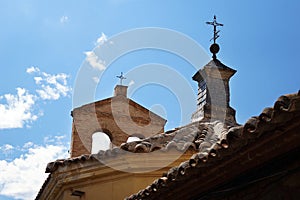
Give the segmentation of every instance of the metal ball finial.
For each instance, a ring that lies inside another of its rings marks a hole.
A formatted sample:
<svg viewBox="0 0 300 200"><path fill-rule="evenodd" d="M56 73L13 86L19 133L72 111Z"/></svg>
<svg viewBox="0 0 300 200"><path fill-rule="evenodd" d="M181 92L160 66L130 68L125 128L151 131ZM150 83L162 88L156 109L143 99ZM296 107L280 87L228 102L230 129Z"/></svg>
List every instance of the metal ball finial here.
<svg viewBox="0 0 300 200"><path fill-rule="evenodd" d="M213 55L213 59L215 60L216 58L216 54L219 52L220 48L218 44L217 43L213 43L210 47L210 51Z"/></svg>
<svg viewBox="0 0 300 200"><path fill-rule="evenodd" d="M217 43L213 43L210 47L210 51L211 53L216 54L219 52L220 48L218 44Z"/></svg>

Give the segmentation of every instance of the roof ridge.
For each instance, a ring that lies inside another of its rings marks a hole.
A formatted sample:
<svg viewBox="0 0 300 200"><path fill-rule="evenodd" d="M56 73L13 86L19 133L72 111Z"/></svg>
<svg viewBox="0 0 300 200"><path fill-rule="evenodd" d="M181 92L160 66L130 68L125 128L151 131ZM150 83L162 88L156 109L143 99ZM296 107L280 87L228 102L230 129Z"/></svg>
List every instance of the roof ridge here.
<svg viewBox="0 0 300 200"><path fill-rule="evenodd" d="M126 198L128 200L141 199L139 198L148 199L156 199L156 197L151 195L161 193L158 191L181 180L183 180L186 175L194 173L193 171L202 167L208 167L208 161L216 162L222 160L220 154L230 154L239 150L241 147L246 145L250 141L254 141L267 131L271 129L275 130L274 123L277 126L292 120L296 116L300 117L300 91L297 93L281 96L274 104L274 108L265 108L261 114L257 117L252 117L246 122L244 126L239 126L230 128L227 133L222 135L222 140L204 148L201 152L196 153L187 161L182 162L179 166L172 167L170 170L161 177L157 179L150 185L146 188ZM236 143L240 141L240 145Z"/></svg>

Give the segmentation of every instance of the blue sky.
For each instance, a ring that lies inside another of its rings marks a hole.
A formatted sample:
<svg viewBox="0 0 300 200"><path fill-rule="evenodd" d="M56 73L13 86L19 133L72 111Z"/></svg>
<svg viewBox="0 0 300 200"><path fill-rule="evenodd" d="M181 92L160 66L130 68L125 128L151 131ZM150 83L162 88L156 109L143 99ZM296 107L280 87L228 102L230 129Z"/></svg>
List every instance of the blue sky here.
<svg viewBox="0 0 300 200"><path fill-rule="evenodd" d="M68 155L72 119L70 113L73 108L73 93L77 75L89 54L98 44L125 31L147 27L158 27L176 31L189 37L208 51L213 28L204 23L211 20L216 13L219 22L223 23L218 41L221 47L218 57L223 63L238 71L230 81L231 93L231 106L237 110L237 121L243 123L252 116L258 115L264 108L272 105L280 95L297 92L300 85L298 59L300 55L299 45L300 25L298 14L300 3L296 0L261 1L255 0L250 1L220 0L211 1L131 0L73 1L4 1L0 1L0 58L1 62L0 87L0 199L33 199L45 178L44 170L48 162ZM164 65L181 75L195 93L198 85L190 79L195 72L195 67L180 57L171 53L155 49L142 49L121 56L106 69L94 93L94 100L110 97L118 80L114 77L122 71L126 75L146 64ZM144 106L163 113L168 120L166 130L182 125L180 99L174 90L170 90L171 86L182 86L175 81L164 87L159 84L148 84L136 89L131 98ZM133 86L138 82L129 76L123 83ZM139 76L148 80L148 72L140 71ZM158 74L161 78L168 75ZM191 100L191 106L196 100Z"/></svg>

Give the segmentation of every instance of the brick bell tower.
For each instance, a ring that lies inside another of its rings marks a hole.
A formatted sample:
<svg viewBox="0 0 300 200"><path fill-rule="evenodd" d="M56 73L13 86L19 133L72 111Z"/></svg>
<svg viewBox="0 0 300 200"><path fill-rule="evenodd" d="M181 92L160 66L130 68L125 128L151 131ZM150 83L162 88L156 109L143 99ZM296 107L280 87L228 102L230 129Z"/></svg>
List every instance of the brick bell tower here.
<svg viewBox="0 0 300 200"><path fill-rule="evenodd" d="M193 80L198 81L198 87L197 108L196 112L193 113L192 118L192 122L203 120L220 120L232 125L236 124L235 114L235 110L229 105L230 99L229 79L233 76L237 71L228 67L218 60L216 55L220 49L219 45L216 43L216 39L219 37L218 33L220 32L216 30L216 26L223 26L223 24L217 23L215 15L213 22L206 22L210 25L213 25L214 29L214 34L213 38L214 43L211 45L210 50L213 55L212 57L213 59L201 69L193 75Z"/></svg>
<svg viewBox="0 0 300 200"><path fill-rule="evenodd" d="M93 147L93 135L99 133L103 133L108 136L111 143L110 148L112 148L126 142L129 137L137 137L141 139L160 133L164 132L164 127L166 123L165 119L154 113L127 97L127 86L122 85L122 79L124 79L123 75L117 77L121 79L120 84L115 86L114 93L112 97L84 105L73 109L71 115L73 118L72 128L71 149L70 148L71 157L76 157L85 154L91 154Z"/></svg>

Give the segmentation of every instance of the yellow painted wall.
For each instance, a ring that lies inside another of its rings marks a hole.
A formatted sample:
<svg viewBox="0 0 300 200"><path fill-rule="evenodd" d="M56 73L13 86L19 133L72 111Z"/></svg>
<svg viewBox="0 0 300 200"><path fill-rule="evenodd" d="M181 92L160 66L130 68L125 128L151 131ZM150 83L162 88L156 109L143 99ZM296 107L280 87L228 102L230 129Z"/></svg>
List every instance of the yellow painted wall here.
<svg viewBox="0 0 300 200"><path fill-rule="evenodd" d="M158 177L144 177L132 175L132 176L116 180L105 182L101 182L88 184L84 186L76 186L64 190L61 200L115 200L119 200L131 195L146 187L154 181ZM76 190L84 191L85 195L82 197L71 196L71 189Z"/></svg>

